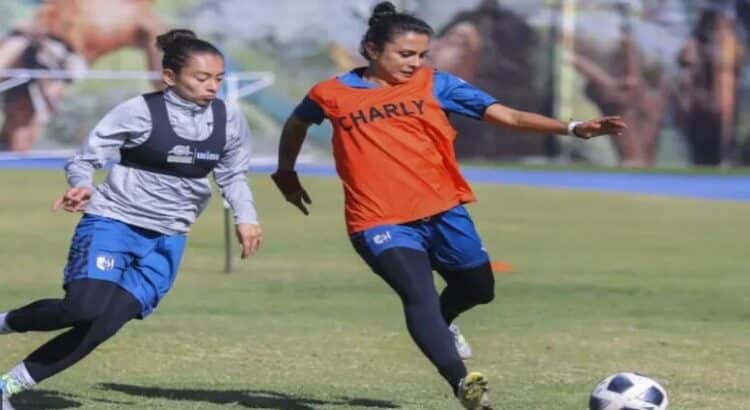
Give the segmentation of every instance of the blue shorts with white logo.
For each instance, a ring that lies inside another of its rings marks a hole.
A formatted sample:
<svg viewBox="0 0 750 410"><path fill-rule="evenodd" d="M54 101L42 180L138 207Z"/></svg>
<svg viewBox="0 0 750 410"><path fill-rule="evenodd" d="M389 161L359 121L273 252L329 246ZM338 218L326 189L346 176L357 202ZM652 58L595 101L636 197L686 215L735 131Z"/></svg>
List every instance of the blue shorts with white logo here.
<svg viewBox="0 0 750 410"><path fill-rule="evenodd" d="M110 218L85 214L78 224L72 240L67 263L64 270L64 286L77 279L96 279L114 282L134 296L142 305L141 318L148 316L156 307L172 286L177 273L186 242L186 235L167 235L133 226Z"/></svg>
<svg viewBox="0 0 750 410"><path fill-rule="evenodd" d="M398 225L382 225L352 234L350 238L357 252L367 260L371 257L376 257L383 252L391 248L402 247L418 250L427 253L434 269L456 271L471 269L489 262L489 257L481 242L480 238L470 217L464 206L460 205L449 210L428 218Z"/></svg>

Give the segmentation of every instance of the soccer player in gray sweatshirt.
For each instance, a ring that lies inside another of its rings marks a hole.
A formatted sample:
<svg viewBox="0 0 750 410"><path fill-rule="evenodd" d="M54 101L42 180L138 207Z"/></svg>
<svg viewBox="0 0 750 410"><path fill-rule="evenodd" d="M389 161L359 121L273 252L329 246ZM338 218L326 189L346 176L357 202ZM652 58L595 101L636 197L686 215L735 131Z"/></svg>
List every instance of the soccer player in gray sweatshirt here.
<svg viewBox="0 0 750 410"><path fill-rule="evenodd" d="M147 317L171 288L179 267L189 229L212 195L207 175L212 172L222 195L234 211L236 233L244 259L254 254L262 243L262 235L246 176L250 158L250 134L246 121L235 107L227 107L216 95L224 74L224 60L220 51L188 30L173 30L158 37L157 44L164 52L162 63L166 90L135 97L116 106L98 123L76 155L65 166L70 188L53 205L54 209L84 213L74 233L64 273L64 298L44 299L0 315L0 333L70 329L49 341L0 378L1 410L12 409L9 398L60 372L78 362L132 319ZM92 173L118 154L120 158L103 183L94 187Z"/></svg>

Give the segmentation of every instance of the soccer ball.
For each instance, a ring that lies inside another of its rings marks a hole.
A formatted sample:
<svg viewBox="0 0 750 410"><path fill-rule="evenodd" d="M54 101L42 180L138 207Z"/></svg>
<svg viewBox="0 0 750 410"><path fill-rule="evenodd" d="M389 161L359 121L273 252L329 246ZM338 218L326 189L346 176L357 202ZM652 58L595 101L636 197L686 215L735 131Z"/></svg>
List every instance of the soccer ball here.
<svg viewBox="0 0 750 410"><path fill-rule="evenodd" d="M668 398L666 392L662 386L652 379L645 376L633 373L617 373L606 378L597 384L590 396L589 405L589 410L666 410L668 406Z"/></svg>

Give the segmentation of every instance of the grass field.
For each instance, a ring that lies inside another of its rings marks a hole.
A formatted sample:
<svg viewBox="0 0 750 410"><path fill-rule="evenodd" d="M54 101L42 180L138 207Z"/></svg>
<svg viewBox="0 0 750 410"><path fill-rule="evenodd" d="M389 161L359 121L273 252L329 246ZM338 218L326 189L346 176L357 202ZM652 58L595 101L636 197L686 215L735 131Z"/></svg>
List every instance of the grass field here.
<svg viewBox="0 0 750 410"><path fill-rule="evenodd" d="M484 371L489 376L496 409L532 410L585 409L589 391L600 378L617 371L641 371L661 381L670 394L672 410L750 409L750 309L747 235L750 231L750 205L746 204L476 185L479 202L469 207L491 255L514 264L515 272L498 276L496 301L462 316L458 322L475 350L468 367ZM81 363L16 399L18 409L207 409L230 408L277 409L458 409L443 382L405 333L399 300L356 256L344 234L340 188L334 180L304 178L314 202L311 216L305 217L283 202L265 175L257 175L253 183L266 238L261 253L229 275L221 273L223 256L221 204L217 199L194 227L177 285L152 317L131 324ZM49 213L49 204L65 185L61 172L0 171L0 311L40 298L59 295L60 274L77 215ZM25 334L0 337L0 370L8 369L51 335Z"/></svg>

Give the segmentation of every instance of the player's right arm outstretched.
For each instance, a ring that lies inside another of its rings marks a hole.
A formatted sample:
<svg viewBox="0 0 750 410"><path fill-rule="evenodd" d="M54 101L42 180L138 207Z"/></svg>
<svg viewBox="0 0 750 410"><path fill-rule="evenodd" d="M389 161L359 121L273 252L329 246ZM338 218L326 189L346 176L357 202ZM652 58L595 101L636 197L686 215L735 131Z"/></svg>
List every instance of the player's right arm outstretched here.
<svg viewBox="0 0 750 410"><path fill-rule="evenodd" d="M147 138L151 127L151 119L146 107L142 102L142 97L139 96L119 104L106 114L89 134L74 156L65 165L66 176L69 186L65 193L54 201L52 210L56 211L60 209L70 212L82 212L85 208L94 192L93 174L96 169L100 169L110 160L117 157L119 150L123 145L140 143Z"/></svg>

